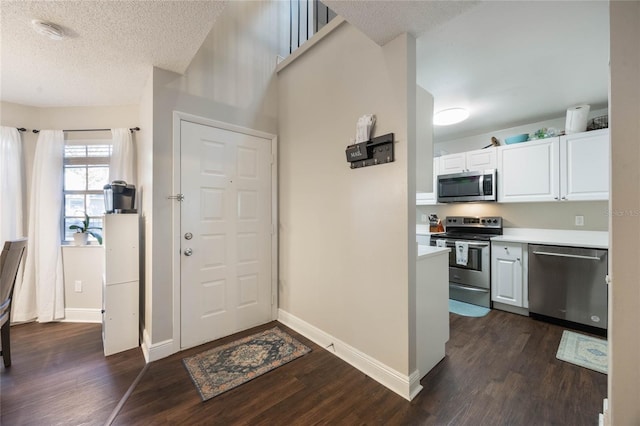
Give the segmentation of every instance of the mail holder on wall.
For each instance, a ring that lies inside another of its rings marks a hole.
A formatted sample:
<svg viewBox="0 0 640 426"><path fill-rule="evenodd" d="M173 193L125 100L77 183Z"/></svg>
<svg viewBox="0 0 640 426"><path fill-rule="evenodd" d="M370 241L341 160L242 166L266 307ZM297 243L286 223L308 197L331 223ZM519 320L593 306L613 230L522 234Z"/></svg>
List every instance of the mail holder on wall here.
<svg viewBox="0 0 640 426"><path fill-rule="evenodd" d="M391 133L373 138L371 140L347 146L346 151L346 157L352 169L382 164L389 163L394 161L394 134Z"/></svg>

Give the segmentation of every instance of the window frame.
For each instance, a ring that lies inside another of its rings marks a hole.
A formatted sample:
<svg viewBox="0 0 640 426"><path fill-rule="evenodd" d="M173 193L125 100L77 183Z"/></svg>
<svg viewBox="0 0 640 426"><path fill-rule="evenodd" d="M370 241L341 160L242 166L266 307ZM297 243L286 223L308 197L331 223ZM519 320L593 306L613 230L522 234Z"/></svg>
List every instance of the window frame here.
<svg viewBox="0 0 640 426"><path fill-rule="evenodd" d="M89 177L88 168L94 166L106 166L108 172L113 151L113 143L111 138L102 138L98 139L65 139L65 150L63 154L63 161L62 176L63 180L60 228L61 226L61 245L69 245L73 244L73 240L67 240L67 219L73 219L84 220L84 217L66 215L66 207L67 195L80 195L84 196L84 213L87 214L87 195L103 195L103 189L89 189ZM68 166L82 166L86 169L84 190L67 190L65 186L65 173ZM108 146L108 156L88 156L87 147L93 145ZM85 155L69 157L66 156L68 146L85 146ZM98 245L97 241L90 234L89 239L89 245ZM90 215L90 220L102 219L104 215L104 211L101 216ZM106 184L108 183L108 178Z"/></svg>

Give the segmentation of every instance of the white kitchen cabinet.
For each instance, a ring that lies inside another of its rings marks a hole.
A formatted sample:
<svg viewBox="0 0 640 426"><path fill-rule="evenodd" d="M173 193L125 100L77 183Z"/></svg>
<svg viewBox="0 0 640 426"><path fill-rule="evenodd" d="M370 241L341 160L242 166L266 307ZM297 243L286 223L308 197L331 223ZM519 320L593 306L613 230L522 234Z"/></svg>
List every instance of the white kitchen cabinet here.
<svg viewBox="0 0 640 426"><path fill-rule="evenodd" d="M448 174L461 172L466 169L466 153L462 152L463 153L450 154L439 157L440 161L439 174Z"/></svg>
<svg viewBox="0 0 640 426"><path fill-rule="evenodd" d="M498 148L497 184L498 188L498 202L552 201L558 199L560 178L558 138L551 138L542 140L503 146Z"/></svg>
<svg viewBox="0 0 640 426"><path fill-rule="evenodd" d="M595 131L560 136L560 161L561 167L560 198L564 200L607 200L609 196L609 171L610 153L609 130L604 129Z"/></svg>
<svg viewBox="0 0 640 426"><path fill-rule="evenodd" d="M104 216L103 226L105 259L103 286L102 332L104 352L106 356L137 347L139 343L139 247L138 214L109 214Z"/></svg>
<svg viewBox="0 0 640 426"><path fill-rule="evenodd" d="M446 174L457 173L465 171L472 171L494 169L496 168L497 160L497 150L494 146L489 148L447 155L440 157L439 174Z"/></svg>
<svg viewBox="0 0 640 426"><path fill-rule="evenodd" d="M518 144L498 147L498 202L504 202L606 200L609 195L609 133L608 128L596 131L574 134Z"/></svg>
<svg viewBox="0 0 640 426"><path fill-rule="evenodd" d="M492 301L496 302L521 308L528 308L528 286L526 261L527 255L526 244L506 242L494 243L492 245L491 287Z"/></svg>

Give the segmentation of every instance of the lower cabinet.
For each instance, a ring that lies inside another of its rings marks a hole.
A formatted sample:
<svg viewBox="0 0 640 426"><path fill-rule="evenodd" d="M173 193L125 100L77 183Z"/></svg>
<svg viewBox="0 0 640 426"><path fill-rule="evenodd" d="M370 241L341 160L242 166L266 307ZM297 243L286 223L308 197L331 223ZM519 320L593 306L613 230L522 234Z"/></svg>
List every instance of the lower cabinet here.
<svg viewBox="0 0 640 426"><path fill-rule="evenodd" d="M499 309L501 304L526 309L528 308L528 303L527 258L528 254L526 244L506 242L492 242L491 289L491 295L494 306ZM516 313L526 314L526 311L516 311Z"/></svg>

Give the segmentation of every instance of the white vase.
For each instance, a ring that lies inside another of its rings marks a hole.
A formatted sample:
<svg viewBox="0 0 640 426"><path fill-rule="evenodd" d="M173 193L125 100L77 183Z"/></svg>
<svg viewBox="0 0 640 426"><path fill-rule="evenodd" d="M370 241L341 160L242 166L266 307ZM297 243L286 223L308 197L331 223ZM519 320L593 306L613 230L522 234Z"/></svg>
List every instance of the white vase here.
<svg viewBox="0 0 640 426"><path fill-rule="evenodd" d="M83 233L77 232L73 234L74 241L74 245L78 246L87 245L88 239L88 233Z"/></svg>

